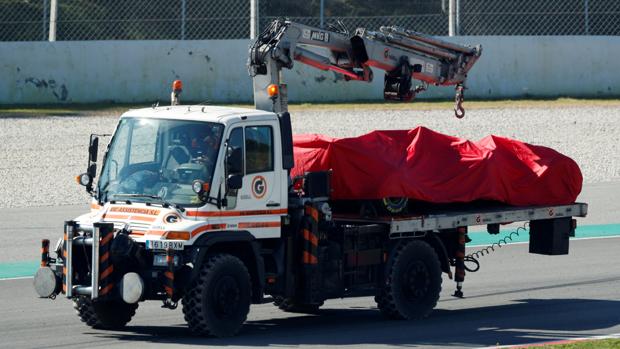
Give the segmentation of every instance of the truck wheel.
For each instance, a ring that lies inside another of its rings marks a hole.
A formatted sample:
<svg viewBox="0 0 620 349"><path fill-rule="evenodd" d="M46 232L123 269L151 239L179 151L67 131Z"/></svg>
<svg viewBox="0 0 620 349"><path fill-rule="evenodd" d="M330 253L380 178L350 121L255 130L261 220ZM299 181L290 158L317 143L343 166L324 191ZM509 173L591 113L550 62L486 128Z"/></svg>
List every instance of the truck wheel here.
<svg viewBox="0 0 620 349"><path fill-rule="evenodd" d="M319 304L296 304L293 300L284 298L279 296L275 296L273 304L275 305L280 309L286 312L297 313L316 314L319 310L319 308L323 305L323 301Z"/></svg>
<svg viewBox="0 0 620 349"><path fill-rule="evenodd" d="M239 331L246 319L249 312L251 300L251 280L248 270L241 260L234 256L227 254L218 254L210 257L202 266L198 277L187 290L182 300L184 317L191 331L199 335L213 335L218 337L233 336Z"/></svg>
<svg viewBox="0 0 620 349"><path fill-rule="evenodd" d="M118 329L124 327L132 318L135 314L139 304L128 304L122 301L93 301L87 297L81 296L74 300L74 308L81 320L89 326L96 329Z"/></svg>
<svg viewBox="0 0 620 349"><path fill-rule="evenodd" d="M375 299L381 312L389 318L410 320L423 318L428 316L436 305L440 295L442 279L440 263L436 253L432 247L423 241L414 240L407 243L399 244L392 253L386 272L386 279L383 288Z"/></svg>
<svg viewBox="0 0 620 349"><path fill-rule="evenodd" d="M386 197L381 200L381 206L386 214L400 214L406 211L408 203L408 198L404 197Z"/></svg>

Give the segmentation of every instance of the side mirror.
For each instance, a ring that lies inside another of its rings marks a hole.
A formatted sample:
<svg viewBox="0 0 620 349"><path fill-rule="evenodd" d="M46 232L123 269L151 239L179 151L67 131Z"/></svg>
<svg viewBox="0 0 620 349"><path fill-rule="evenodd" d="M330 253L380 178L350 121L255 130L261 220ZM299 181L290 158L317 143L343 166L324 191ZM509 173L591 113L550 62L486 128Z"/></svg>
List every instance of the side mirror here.
<svg viewBox="0 0 620 349"><path fill-rule="evenodd" d="M238 147L229 147L227 150L226 167L228 175L243 175L243 162L242 149Z"/></svg>
<svg viewBox="0 0 620 349"><path fill-rule="evenodd" d="M96 135L91 135L89 147L89 161L92 162L97 162L98 149L99 139Z"/></svg>
<svg viewBox="0 0 620 349"><path fill-rule="evenodd" d="M91 163L87 170L87 174L93 179L96 177L96 173L97 165L95 163Z"/></svg>
<svg viewBox="0 0 620 349"><path fill-rule="evenodd" d="M243 177L242 175L237 174L233 175L229 175L226 182L228 190L237 190L242 188L243 180L242 182Z"/></svg>

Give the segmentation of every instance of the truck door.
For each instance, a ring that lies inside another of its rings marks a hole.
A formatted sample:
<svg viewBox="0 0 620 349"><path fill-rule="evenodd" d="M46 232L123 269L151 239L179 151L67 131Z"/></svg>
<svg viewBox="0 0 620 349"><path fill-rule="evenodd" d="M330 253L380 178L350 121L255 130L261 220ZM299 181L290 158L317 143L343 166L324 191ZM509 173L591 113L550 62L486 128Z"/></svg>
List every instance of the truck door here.
<svg viewBox="0 0 620 349"><path fill-rule="evenodd" d="M280 146L279 137L276 137L278 125L275 121L264 121L262 122L250 123L231 129L228 142L229 150L233 148L242 148L243 160L243 175L241 188L236 190L229 190L226 209L222 217L222 222L230 226L238 225L239 230L247 230L257 238L280 237L281 216L286 214L286 202L281 196L287 183L282 171L281 157L277 156ZM281 185L284 180L285 186Z"/></svg>

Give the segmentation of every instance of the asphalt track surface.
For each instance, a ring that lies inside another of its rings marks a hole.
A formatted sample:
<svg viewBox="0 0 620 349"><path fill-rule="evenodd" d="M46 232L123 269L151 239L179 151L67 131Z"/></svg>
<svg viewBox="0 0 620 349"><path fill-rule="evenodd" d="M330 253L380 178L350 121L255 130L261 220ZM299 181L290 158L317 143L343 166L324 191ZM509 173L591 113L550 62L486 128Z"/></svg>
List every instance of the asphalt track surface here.
<svg viewBox="0 0 620 349"><path fill-rule="evenodd" d="M619 238L571 241L571 255L550 257L527 254L527 245L512 245L484 258L481 271L467 275L465 286L465 299L451 298L454 284L445 278L441 300L430 318L416 322L386 320L377 311L371 297L328 301L319 315L295 315L284 313L269 304L252 306L248 321L238 336L233 338L202 338L192 336L185 326L180 309L173 311L160 308L158 302L142 303L133 321L122 331L101 331L91 329L82 324L74 313L69 301L60 297L54 301L36 298L29 279L0 281L0 347L12 348L33 347L163 347L175 345L180 347L201 346L226 347L291 346L311 347L320 346L383 347L403 346L420 347L473 347L527 343L607 334L620 333L620 267L617 263Z"/></svg>
<svg viewBox="0 0 620 349"><path fill-rule="evenodd" d="M476 273L468 273L464 287L466 299L457 299L450 296L454 289L454 283L444 277L442 297L431 318L416 322L386 320L377 311L372 298L357 298L327 301L319 315L286 314L270 304L253 305L246 324L238 337L223 339L194 337L187 330L180 309L173 311L161 309L158 302L142 303L133 321L122 331L101 331L88 328L79 321L69 301L60 297L54 301L36 298L31 279L0 280L0 348L63 347L162 347L176 345L180 347L202 346L227 347L290 346L313 347L319 346L382 347L472 347L517 344L620 333L620 266L618 262L620 237L597 239L572 240L570 255L549 257L527 254L527 244L509 245L492 254L481 258L482 269ZM62 221L83 212L85 205L38 208L2 209L0 220L0 236L7 238L2 241L0 263L37 259L40 238L57 238L61 231ZM590 216L581 220L580 224L604 224L620 222L620 205L615 197L620 193L620 183L602 183L586 186L580 200L590 203Z"/></svg>

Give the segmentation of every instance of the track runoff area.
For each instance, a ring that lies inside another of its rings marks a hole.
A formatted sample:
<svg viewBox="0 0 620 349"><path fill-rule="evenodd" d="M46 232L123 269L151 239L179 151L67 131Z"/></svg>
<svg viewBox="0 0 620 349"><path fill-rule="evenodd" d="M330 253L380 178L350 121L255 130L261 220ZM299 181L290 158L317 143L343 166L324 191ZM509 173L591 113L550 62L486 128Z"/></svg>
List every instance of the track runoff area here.
<svg viewBox="0 0 620 349"><path fill-rule="evenodd" d="M329 300L318 315L285 314L269 303L252 307L248 320L236 338L195 338L183 324L181 311L162 312L158 302L148 302L141 305L134 320L122 331L97 331L84 326L74 313L69 301L61 297L53 301L36 298L31 279L0 281L0 307L5 315L0 320L0 336L7 347L78 346L100 345L124 347L129 346L164 347L172 343L190 345L225 345L229 347L282 346L314 347L319 346L346 346L358 348L408 346L440 348L449 347L518 346L539 346L580 340L613 337L620 333L620 301L617 297L620 286L620 276L614 264L620 239L616 236L575 238L571 240L570 255L553 257L530 255L524 242L512 243L480 258L481 271L467 274L464 290L466 298L458 299L450 296L454 289L453 283L445 277L441 297L436 309L429 318L417 322L387 321L379 314L371 297ZM477 247L467 249L472 253Z"/></svg>
<svg viewBox="0 0 620 349"><path fill-rule="evenodd" d="M328 346L352 345L362 347L415 345L421 347L535 347L618 337L620 330L620 301L617 297L620 286L620 275L613 263L620 240L620 224L606 223L619 219L617 207L611 205L599 206L598 194L582 199L591 204L591 217L582 220L594 224L579 225L567 256L549 257L528 254L528 233L511 234L518 226L503 226L499 235L490 235L483 230L471 229L467 253L487 251L479 257L481 271L467 274L464 299L451 298L454 286L450 280L444 279L442 294L437 308L428 319L416 322L387 321L381 317L370 297L328 301L318 316L296 315L282 312L269 303L252 307L248 321L237 337L224 339L208 338L198 340L190 335L182 320L181 311L162 312L157 302L142 304L134 319L123 332L95 331L82 325L67 300L60 298L54 301L36 298L31 279L39 261L0 262L0 308L6 309L6 323L0 319L0 337L13 347L21 347L82 345L86 343L122 346L131 345L157 347L173 343L195 345L200 344L248 347L272 345L308 347L317 345ZM37 256L38 244L33 235L32 242L20 249L22 256ZM57 336L54 329L60 321L72 335ZM69 217L80 209L61 209L54 214ZM40 224L17 220L23 230ZM30 333L13 332L10 328L21 328ZM499 239L507 240L498 247ZM42 315L41 307L48 310Z"/></svg>

